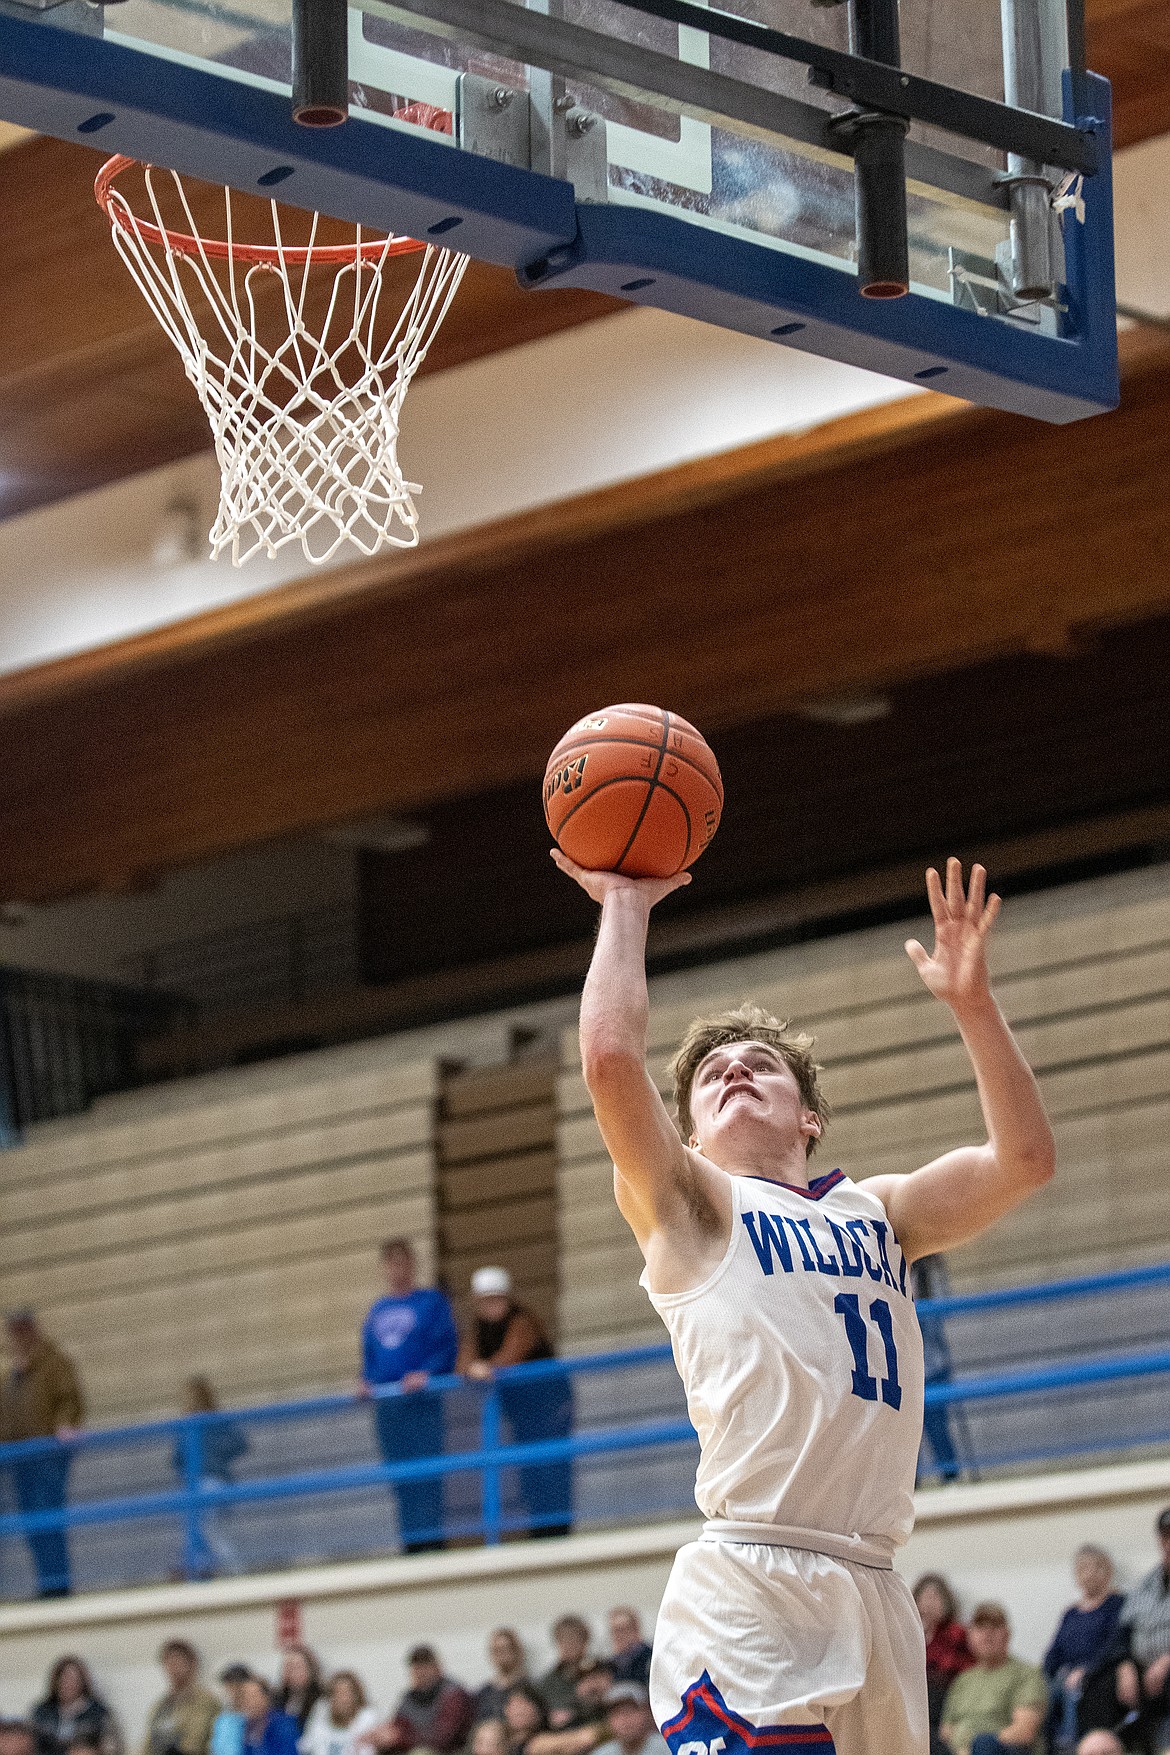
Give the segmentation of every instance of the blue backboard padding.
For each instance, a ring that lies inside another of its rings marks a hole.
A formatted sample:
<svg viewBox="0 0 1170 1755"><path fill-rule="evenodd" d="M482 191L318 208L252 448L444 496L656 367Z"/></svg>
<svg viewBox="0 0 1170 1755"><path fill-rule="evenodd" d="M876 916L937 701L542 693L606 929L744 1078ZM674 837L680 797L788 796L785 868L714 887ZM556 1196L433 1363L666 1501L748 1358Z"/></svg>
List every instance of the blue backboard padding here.
<svg viewBox="0 0 1170 1755"><path fill-rule="evenodd" d="M920 382L963 399L1060 423L1115 407L1118 397L1115 327L1101 349L1092 349L1081 339L1039 335L920 294L884 301L862 300L853 273L699 228L673 216L634 208L582 206L578 238L539 285L584 287L633 299L910 382ZM806 326L788 337L774 337L771 331L799 322ZM649 275L653 284L626 288Z"/></svg>
<svg viewBox="0 0 1170 1755"><path fill-rule="evenodd" d="M58 25L43 14L16 14L0 0L0 117L47 133L164 164L191 175L253 192L276 167L292 167L278 188L281 200L370 226L440 241L482 260L514 268L524 285L591 288L764 338L979 403L1060 423L1115 407L1119 394L1114 289L1108 81L1086 76L1084 101L1092 115L1076 115L1066 79L1066 117L1098 134L1101 168L1085 182L1085 222L1066 216L1067 310L1062 335L1047 335L919 293L888 302L862 299L852 271L745 239L661 210L619 204L577 205L569 183L458 150L446 140L353 117L342 128L312 131L293 123L287 94Z"/></svg>
<svg viewBox="0 0 1170 1755"><path fill-rule="evenodd" d="M459 226L441 231L438 241L484 260L513 268L575 237L576 217L571 184L460 151L445 140L352 118L341 128L316 130L299 127L291 118L288 95L52 24L41 15L18 16L0 9L0 115L3 119L93 147L168 166L190 175L264 194L259 179L278 166L293 166L293 174L278 185L282 202L424 239L431 227L458 216ZM82 124L107 111L112 119L96 132L78 132Z"/></svg>

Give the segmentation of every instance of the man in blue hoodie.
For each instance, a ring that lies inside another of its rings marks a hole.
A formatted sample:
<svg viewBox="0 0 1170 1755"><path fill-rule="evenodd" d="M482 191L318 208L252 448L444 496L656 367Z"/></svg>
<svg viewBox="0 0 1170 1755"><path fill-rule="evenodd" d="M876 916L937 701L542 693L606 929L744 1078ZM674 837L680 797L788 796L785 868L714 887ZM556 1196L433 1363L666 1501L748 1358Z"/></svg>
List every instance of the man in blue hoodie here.
<svg viewBox="0 0 1170 1755"><path fill-rule="evenodd" d="M362 1379L368 1393L386 1385L397 1385L404 1395L378 1395L373 1408L382 1458L388 1463L440 1455L444 1449L442 1396L427 1387L431 1378L454 1372L458 1341L451 1303L440 1289L417 1287L415 1253L409 1239L398 1237L386 1241L380 1250L388 1293L373 1304L365 1320L362 1335ZM442 1548L442 1478L396 1483L400 1530L405 1551L413 1553Z"/></svg>

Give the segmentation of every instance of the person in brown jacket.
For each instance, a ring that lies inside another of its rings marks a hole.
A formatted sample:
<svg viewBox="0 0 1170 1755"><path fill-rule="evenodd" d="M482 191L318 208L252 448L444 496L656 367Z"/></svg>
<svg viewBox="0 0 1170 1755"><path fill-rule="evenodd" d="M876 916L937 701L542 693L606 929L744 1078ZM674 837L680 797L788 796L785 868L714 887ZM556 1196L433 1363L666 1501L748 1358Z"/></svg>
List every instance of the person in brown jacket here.
<svg viewBox="0 0 1170 1755"><path fill-rule="evenodd" d="M200 1682L198 1653L185 1639L171 1638L161 1646L158 1660L167 1677L169 1690L153 1706L148 1719L142 1755L208 1755L214 1723L221 1710L221 1704L215 1695Z"/></svg>
<svg viewBox="0 0 1170 1755"><path fill-rule="evenodd" d="M510 1366L554 1359L552 1344L537 1316L513 1297L511 1275L502 1267L486 1266L477 1269L470 1280L475 1319L461 1343L455 1370L473 1379L487 1381ZM572 1386L568 1376L557 1369L499 1384L501 1410L518 1445L569 1437L573 1422ZM519 1471L520 1492L529 1518L531 1535L545 1537L568 1533L572 1526L572 1468L569 1458L524 1466Z"/></svg>
<svg viewBox="0 0 1170 1755"><path fill-rule="evenodd" d="M0 1443L36 1439L56 1439L60 1442L9 1464L21 1513L58 1512L65 1504L71 1455L68 1445L84 1421L84 1402L74 1363L43 1334L31 1309L10 1311L5 1320L12 1369L0 1388ZM67 1595L71 1588L68 1540L64 1528L31 1530L27 1536L41 1598Z"/></svg>

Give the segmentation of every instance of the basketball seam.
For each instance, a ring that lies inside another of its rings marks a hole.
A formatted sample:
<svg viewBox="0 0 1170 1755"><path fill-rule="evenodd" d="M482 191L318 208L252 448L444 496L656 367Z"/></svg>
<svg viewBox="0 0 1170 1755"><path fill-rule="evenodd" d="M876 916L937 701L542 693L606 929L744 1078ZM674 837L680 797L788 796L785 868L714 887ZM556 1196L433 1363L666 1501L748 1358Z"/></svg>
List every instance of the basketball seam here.
<svg viewBox="0 0 1170 1755"><path fill-rule="evenodd" d="M554 835L558 838L575 814L585 806L603 790L616 785L629 784L652 784L648 780L636 775L621 774L613 776L597 783L585 796L577 800L559 821Z"/></svg>
<svg viewBox="0 0 1170 1755"><path fill-rule="evenodd" d="M665 781L658 781L658 788L674 799L683 813L686 824L687 838L682 869L685 869L686 861L693 838L693 830L691 814L685 799Z"/></svg>
<svg viewBox="0 0 1170 1755"><path fill-rule="evenodd" d="M630 836L621 855L613 868L615 872L620 873L622 865L632 849L648 811L668 747L671 717L668 711L663 710L663 721L659 746L657 763L653 774L649 779L646 796ZM686 851L689 852L689 825Z"/></svg>
<svg viewBox="0 0 1170 1755"><path fill-rule="evenodd" d="M607 737L583 734L579 741L572 744L565 742L557 746L547 764L546 773L555 770L564 758L583 744L591 748L602 744L611 745L627 744L634 747L647 748L658 748L658 742L626 735ZM670 750L671 758L685 764L707 781L718 797L721 807L724 801L722 779L715 780L709 770L693 758L677 750Z"/></svg>
<svg viewBox="0 0 1170 1755"><path fill-rule="evenodd" d="M574 815L603 790L616 785L635 783L651 785L652 783L631 775L618 775L600 782L583 798L577 801L560 821L554 835L560 845L559 838ZM684 798L668 782L660 780L657 784L658 788L673 798L684 815L687 831L686 854L694 838L691 812Z"/></svg>

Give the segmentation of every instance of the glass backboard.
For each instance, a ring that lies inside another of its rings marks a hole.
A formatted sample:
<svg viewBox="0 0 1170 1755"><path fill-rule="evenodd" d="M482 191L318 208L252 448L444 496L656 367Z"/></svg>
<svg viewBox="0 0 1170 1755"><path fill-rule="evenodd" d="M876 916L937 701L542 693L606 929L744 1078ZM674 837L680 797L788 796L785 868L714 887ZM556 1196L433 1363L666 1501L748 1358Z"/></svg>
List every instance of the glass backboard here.
<svg viewBox="0 0 1170 1755"><path fill-rule="evenodd" d="M434 238L514 269L527 287L587 285L1045 419L1067 420L1114 405L1117 375L1112 276L1107 85L1071 67L1064 0L981 0L902 0L897 72L850 56L851 14L861 1L735 0L717 10L691 0L367 0L348 7L349 122L334 130L300 130L287 116L292 82L292 0L129 0L96 8L75 0L45 6L0 0L0 113L5 118L360 222ZM860 297L857 119L901 103L908 297ZM450 114L450 133L437 134L413 118L421 104ZM808 53L776 52L794 38Z"/></svg>

